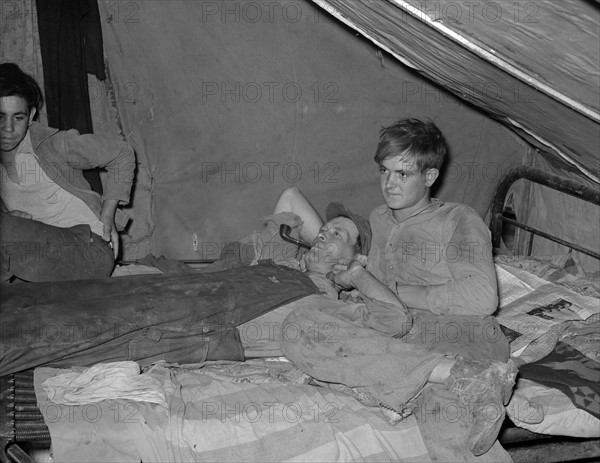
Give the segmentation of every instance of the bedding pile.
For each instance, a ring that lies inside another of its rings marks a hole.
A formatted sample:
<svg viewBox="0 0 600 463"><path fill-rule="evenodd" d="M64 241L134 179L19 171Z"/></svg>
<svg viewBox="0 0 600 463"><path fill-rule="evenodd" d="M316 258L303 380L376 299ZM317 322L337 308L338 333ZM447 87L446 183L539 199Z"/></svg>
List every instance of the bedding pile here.
<svg viewBox="0 0 600 463"><path fill-rule="evenodd" d="M330 389L307 384L309 379L287 362L258 360L243 362L208 362L198 365L182 367L159 362L142 374L159 382L166 398L167 407L152 403L121 399L109 399L78 405L57 403L48 398L43 385L60 375L72 375L73 371L43 367L36 369L34 381L38 403L52 436L54 460L63 462L116 461L124 462L159 461L163 462L232 461L431 461L415 418L411 417L393 426L375 409L366 407L350 396Z"/></svg>
<svg viewBox="0 0 600 463"><path fill-rule="evenodd" d="M582 437L600 437L600 283L584 272L574 257L567 255L546 258L509 256L497 256L496 260L500 297L500 307L497 317L511 343L511 357L520 364L519 380L506 412L516 425L537 433Z"/></svg>
<svg viewBox="0 0 600 463"><path fill-rule="evenodd" d="M332 388L313 385L312 380L283 358L249 360L245 362L215 361L184 365L159 362L143 370L137 380L146 383L159 383L167 406L133 397L126 398L112 387L102 396L95 377L102 381L112 374L130 376L137 366L100 364L85 370L80 368L60 369L42 367L35 369L34 384L38 404L51 435L54 462L124 462L159 461L163 462L330 461L416 462L443 461L511 462L510 457L497 441L485 455L475 457L466 449L466 436L447 435L442 431L457 420L455 398L450 397L441 410L426 410L391 425L379 407L368 407L350 395ZM80 397L90 397L82 380L87 378L95 399L74 404L72 394L66 402L55 396L52 401L46 392L53 385L64 382L77 381Z"/></svg>

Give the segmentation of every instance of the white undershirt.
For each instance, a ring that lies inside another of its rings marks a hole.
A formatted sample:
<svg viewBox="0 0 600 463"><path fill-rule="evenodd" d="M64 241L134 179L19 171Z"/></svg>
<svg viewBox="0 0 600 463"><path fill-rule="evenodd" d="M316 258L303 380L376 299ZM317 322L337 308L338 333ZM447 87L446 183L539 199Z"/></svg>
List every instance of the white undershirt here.
<svg viewBox="0 0 600 463"><path fill-rule="evenodd" d="M29 131L20 144L15 157L15 170L18 178L18 182L10 178L5 167L1 165L0 193L4 202L9 210L18 210L30 213L33 219L51 225L63 228L67 228L81 224L88 224L94 234L103 235L103 224L85 202L62 188L48 177L39 164L38 159L31 144Z"/></svg>

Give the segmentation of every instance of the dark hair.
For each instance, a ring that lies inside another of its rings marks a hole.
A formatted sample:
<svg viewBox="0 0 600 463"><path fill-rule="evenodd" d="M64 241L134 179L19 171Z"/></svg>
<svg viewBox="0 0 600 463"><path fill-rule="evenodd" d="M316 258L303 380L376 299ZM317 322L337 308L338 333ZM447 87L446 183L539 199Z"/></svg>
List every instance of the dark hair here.
<svg viewBox="0 0 600 463"><path fill-rule="evenodd" d="M448 152L448 147L443 135L436 125L429 118L426 122L415 118L407 118L398 121L387 127L383 127L380 132L380 138L374 160L379 164L385 159L396 156L409 156L413 157L418 169L422 171L431 168L441 169Z"/></svg>
<svg viewBox="0 0 600 463"><path fill-rule="evenodd" d="M353 247L355 254L358 254L363 252L363 248L362 239L360 233L357 236L356 241Z"/></svg>
<svg viewBox="0 0 600 463"><path fill-rule="evenodd" d="M16 96L25 100L30 112L35 108L39 112L43 103L43 98L41 90L34 78L20 70L18 65L11 63L0 63L0 97Z"/></svg>

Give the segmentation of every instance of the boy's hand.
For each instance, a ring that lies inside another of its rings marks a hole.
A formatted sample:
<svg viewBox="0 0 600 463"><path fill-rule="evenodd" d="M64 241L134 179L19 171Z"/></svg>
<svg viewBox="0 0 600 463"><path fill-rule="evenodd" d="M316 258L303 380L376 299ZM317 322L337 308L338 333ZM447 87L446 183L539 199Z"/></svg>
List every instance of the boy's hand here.
<svg viewBox="0 0 600 463"><path fill-rule="evenodd" d="M116 259L118 255L119 251L119 236L114 222L115 221L108 217L100 217L100 219L103 224L103 239L109 243L113 251L114 258Z"/></svg>
<svg viewBox="0 0 600 463"><path fill-rule="evenodd" d="M353 258L349 259L338 259L338 260L334 267L334 271L343 271L348 270L350 264L354 261L360 262L363 267L366 267L367 261L367 255L357 254Z"/></svg>
<svg viewBox="0 0 600 463"><path fill-rule="evenodd" d="M358 273L363 271L364 269L363 265L360 259L352 259L347 265L342 263L336 265L342 266L347 268L344 270L337 270L335 269L327 274L327 277L333 281L337 285L343 289L352 289L356 287L354 280L355 277Z"/></svg>
<svg viewBox="0 0 600 463"><path fill-rule="evenodd" d="M103 224L103 239L109 242L113 251L114 256L116 261L119 251L119 237L115 222L115 215L119 200L114 199L103 201L102 208L99 219Z"/></svg>

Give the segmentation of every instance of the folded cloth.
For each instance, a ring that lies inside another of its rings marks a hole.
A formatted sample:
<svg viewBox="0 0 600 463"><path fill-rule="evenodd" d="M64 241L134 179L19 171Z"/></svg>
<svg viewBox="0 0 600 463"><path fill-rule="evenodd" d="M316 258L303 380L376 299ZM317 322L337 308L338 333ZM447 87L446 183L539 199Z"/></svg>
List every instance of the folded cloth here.
<svg viewBox="0 0 600 463"><path fill-rule="evenodd" d="M49 399L54 402L66 405L82 405L101 401L107 399L125 399L136 401L155 403L167 407L164 390L158 380L146 374L140 374L140 367L136 362L128 361L104 363L97 364L81 372L71 372L48 378L42 385Z"/></svg>

